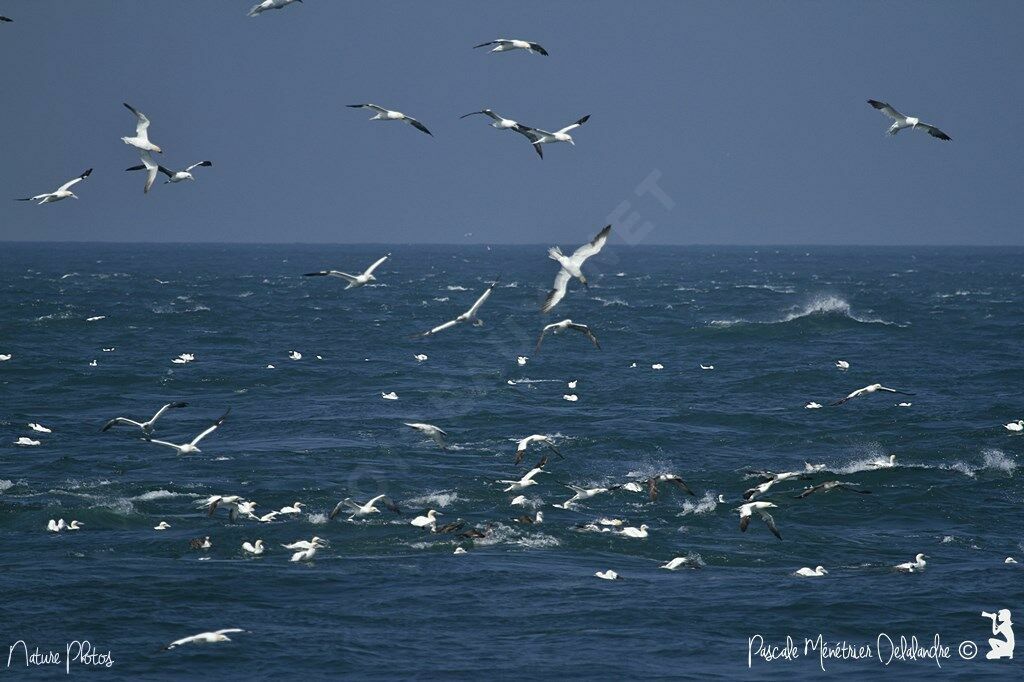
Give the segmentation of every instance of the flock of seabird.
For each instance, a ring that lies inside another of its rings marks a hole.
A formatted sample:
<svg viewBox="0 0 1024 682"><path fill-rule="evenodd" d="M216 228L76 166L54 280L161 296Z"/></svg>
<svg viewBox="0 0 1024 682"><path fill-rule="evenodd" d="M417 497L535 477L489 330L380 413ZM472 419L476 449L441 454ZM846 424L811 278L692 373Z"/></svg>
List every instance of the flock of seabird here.
<svg viewBox="0 0 1024 682"><path fill-rule="evenodd" d="M737 508L740 530L746 532L756 516L780 542L783 538L772 512L780 506L761 497L783 482L809 479L824 472L824 465L807 464L805 470L785 472L747 472L760 480L742 494L742 503ZM553 286L541 306L541 313L549 313L566 297L573 279L588 287L583 264L602 250L613 228L609 225L567 257L557 245L550 248L547 255L558 264ZM152 153L163 154L163 149L149 139L150 118L128 103L123 104L136 118L135 134L121 140L139 152L142 163L125 170L147 172L144 192L149 192L158 174L167 176L166 184L194 180L193 169L212 166L212 161L201 161L175 171L153 161ZM679 474L664 472L645 479L589 488L561 482L573 495L553 508L570 509L595 497L619 492L646 493L653 502L660 498L659 484L670 484L688 497L697 495ZM225 423L231 408L193 438L180 444L153 438L156 423L169 411L187 407L187 403L174 401L164 405L146 421L120 416L112 418L100 429L105 432L122 425L138 430L143 441L173 449L177 455L201 454L198 444ZM257 503L237 495L213 495L198 504L210 517L223 508L233 524L243 519L264 523L303 513L302 501L259 515L255 510ZM561 143L575 144L571 132L588 122L589 114L554 132L525 125L485 108L462 116L482 115L490 119L492 128L516 132L526 138L542 159L544 144ZM494 524L469 527L460 519L438 526L441 513L432 508L410 520L410 525L434 534L448 534L469 543L487 536ZM379 514L382 508L401 515L396 503L383 493L363 503L344 497L327 515L332 520L346 512L350 521ZM886 133L893 136L903 129L919 130L943 141L952 138L935 126L900 113L889 104L871 99L868 103L894 121ZM546 454L520 478L497 480L504 493L514 494L509 505L522 506L528 502L521 492L540 483L541 474L549 474ZM649 525L630 526L622 519L602 518L575 527L581 532L615 533L625 538L640 540L649 537ZM483 325L479 312L496 287L496 278L465 312L416 336L429 337L464 323ZM378 281L374 273L392 254L385 254L358 275L332 269L309 272L304 275L345 279L349 290ZM517 50L548 57L548 50L534 41L500 38L473 46L497 53ZM375 113L370 120L403 122L433 137L424 123L404 113L369 103L346 105ZM565 319L542 327L535 349L538 353L545 336L566 331L580 332L598 349L602 347L590 326ZM329 541L316 536L281 545L290 552L290 562L309 562ZM71 189L91 176L91 167L53 191L19 200L45 204L78 197ZM532 447L542 447L565 459L551 435L535 434L518 439L513 463L519 465ZM168 650L188 644L230 642L229 634L246 632L235 627L183 637L165 646ZM808 486L792 497L803 499L832 491L871 493L848 482L829 480ZM442 451L448 447L448 433L434 424L409 422L404 425L431 439ZM876 383L854 391L830 404L834 406L878 392L914 395ZM251 18L271 10L279 10L301 0L264 0L248 11ZM79 530L83 524L62 519L50 519L46 530L55 533ZM242 543L241 550L248 556L261 557L269 550L262 539ZM914 561L893 566L899 572L916 573L925 569L925 554L917 554ZM668 570L701 566L689 557L675 557L659 567ZM799 569L793 574L802 577L822 577L829 572L821 565ZM544 523L544 512L539 510L532 515L522 514L513 521L534 525ZM213 547L209 535L192 540L189 546L200 551ZM622 577L611 569L594 573L599 578L618 581ZM1024 432L1024 419L1005 424L1007 431ZM895 467L895 456L871 464L876 468ZM182 365L195 359L191 354L183 354L173 361ZM23 436L15 444L28 446L40 442ZM34 432L49 433L50 429L35 423L29 425ZM163 520L153 528L162 532L172 526ZM849 363L840 359L834 364L842 371L849 369ZM465 542L456 547L455 554L466 554ZM395 393L382 393L383 399L399 399ZM416 354L416 362L427 361L428 355ZM805 406L809 409L822 408L813 400ZM301 360L301 353L290 351L292 360ZM576 394L565 394L565 400L576 401ZM518 363L524 366L529 358L520 355ZM714 370L713 365L701 365L702 370ZM11 355L0 355L0 361L10 360ZM724 496L718 495L717 503L727 502ZM568 385L575 390L576 380Z"/></svg>

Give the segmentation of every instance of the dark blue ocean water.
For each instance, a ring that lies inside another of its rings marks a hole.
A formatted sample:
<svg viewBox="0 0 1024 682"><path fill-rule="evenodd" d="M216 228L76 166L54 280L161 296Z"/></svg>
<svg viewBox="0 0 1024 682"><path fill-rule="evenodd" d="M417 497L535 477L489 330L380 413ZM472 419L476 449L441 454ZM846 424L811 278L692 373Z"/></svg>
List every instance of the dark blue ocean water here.
<svg viewBox="0 0 1024 682"><path fill-rule="evenodd" d="M828 661L827 670L863 679L885 672L917 678L938 673L973 679L1020 676L1020 661L985 661L991 623L979 613L1007 608L1024 617L1024 573L1004 558L1023 560L1020 462L1024 439L1001 426L1024 415L1023 249L625 247L612 244L592 262L590 291L575 286L551 318L570 316L594 327L604 350L571 335L549 338L538 355L532 348L544 319L537 310L556 269L542 247L49 245L5 244L0 247L0 351L13 357L0 365L0 652L19 639L46 652L84 638L115 659L103 676L136 679L187 677L520 678L812 677L821 675L817 655L803 656L803 637L876 645L878 634L916 636L929 646L937 632L951 656L941 661ZM516 438L534 433L555 435L562 454L526 493L546 514L542 526L522 527L496 479L518 478L527 468L512 464ZM795 470L809 460L831 471L772 489L781 543L757 519L743 535L735 511L748 469ZM190 457L144 442L129 430L98 431L114 415L145 417L170 399L190 402L158 423L156 437L186 441L230 407L229 420ZM681 473L697 496L666 488L658 501L621 489L566 510L551 506L572 494L562 484L611 485L667 471ZM265 512L301 500L308 513L267 524L205 516L196 501L211 494L241 494ZM428 507L492 532L455 557L455 538L424 533L407 522ZM324 516L344 496L364 500L384 491L406 511L356 523ZM461 312L499 274L502 282L481 311L485 326L455 328L428 340L408 338ZM346 292L340 280L299 276L327 266L356 272L389 250L377 285ZM747 663L748 639L758 633L774 644L791 635L801 647L799 660ZM606 515L650 525L647 540L578 531L576 525ZM231 626L250 630L226 644L159 650L178 637ZM290 563L282 544L316 535L331 541L309 564ZM914 397L875 395L830 408L827 403L874 381L914 392ZM873 492L869 496L840 491L793 500L803 485L837 478ZM452 447L444 453L401 423L427 421L448 430ZM890 569L921 551L931 557L924 573L903 576ZM689 556L704 568L674 572L657 568L674 556ZM48 518L83 521L79 532L48 533ZM261 558L245 558L239 545L261 537L270 549ZM795 579L793 570L821 563L831 572L822 579ZM963 639L977 642L983 654L967 662L957 652ZM893 454L897 467L872 471L866 462ZM190 551L189 539L207 535L213 549ZM625 578L614 583L593 577L607 568ZM40 439L39 447L14 447L20 435ZM26 423L41 422L54 432L33 435ZM170 362L180 352L196 355L189 365Z"/></svg>

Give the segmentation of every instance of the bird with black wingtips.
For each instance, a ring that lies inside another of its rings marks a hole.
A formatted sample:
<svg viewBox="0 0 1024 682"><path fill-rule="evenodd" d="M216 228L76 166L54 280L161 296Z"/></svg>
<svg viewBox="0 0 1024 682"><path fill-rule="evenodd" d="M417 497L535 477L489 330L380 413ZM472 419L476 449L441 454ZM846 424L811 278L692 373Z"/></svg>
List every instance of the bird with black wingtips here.
<svg viewBox="0 0 1024 682"><path fill-rule="evenodd" d="M489 52L491 53L504 52L516 50L523 50L532 54L538 54L544 56L549 56L549 52L538 43L517 39L498 38L494 40L475 45L473 49L489 46L495 46Z"/></svg>
<svg viewBox="0 0 1024 682"><path fill-rule="evenodd" d="M418 120L398 111L387 109L371 103L359 104L345 105L350 108L358 108L369 109L377 113L368 120L400 121L405 122L427 134L433 136L431 132Z"/></svg>
<svg viewBox="0 0 1024 682"><path fill-rule="evenodd" d="M887 131L888 135L892 136L896 135L899 131L908 128L915 130L921 130L938 139L945 141L951 140L951 137L935 126L921 122L919 118L906 116L893 108L892 106L885 102L870 99L866 101L874 108L880 111L889 118L893 119L893 123Z"/></svg>
<svg viewBox="0 0 1024 682"><path fill-rule="evenodd" d="M202 452L196 445L201 441L222 425L230 413L232 408L229 408L224 414L198 435L190 442L183 444L176 444L166 441L148 438L144 438L148 442L169 447L176 450L179 455L193 454Z"/></svg>
<svg viewBox="0 0 1024 682"><path fill-rule="evenodd" d="M190 165L181 170L172 170L156 163L156 171L165 175L168 179L163 184L177 183L185 181L196 181L191 171L199 167L210 167L213 165L211 161L205 160ZM144 163L124 169L128 171L148 170L150 166L146 164L146 159L143 155ZM150 181L146 187L150 186L154 183Z"/></svg>
<svg viewBox="0 0 1024 682"><path fill-rule="evenodd" d="M452 320L437 326L423 333L415 335L413 338L432 336L440 332L465 322L470 322L475 326L481 326L485 323L478 316L479 309L490 296L498 282L497 278L478 298L469 309Z"/></svg>
<svg viewBox="0 0 1024 682"><path fill-rule="evenodd" d="M538 443L542 443L561 457L565 458L560 451L555 447L552 440L549 436L540 434L533 434L517 441L517 446L515 464L519 464L524 458L527 450L531 444Z"/></svg>
<svg viewBox="0 0 1024 682"><path fill-rule="evenodd" d="M835 480L824 482L820 484L808 487L800 494L794 497L796 499L802 499L819 492L823 493L835 490L845 490L851 492L862 494L871 494L870 490L855 488L850 484Z"/></svg>
<svg viewBox="0 0 1024 682"><path fill-rule="evenodd" d="M668 473L663 473L651 477L646 481L650 498L653 501L657 500L659 493L658 483L670 483L691 496L697 496L689 487L681 477L676 474Z"/></svg>
<svg viewBox="0 0 1024 682"><path fill-rule="evenodd" d="M79 198L70 188L89 177L93 169L89 168L78 176L68 181L52 192L37 195L30 197L17 199L17 201L36 201L38 205L55 202L70 198L78 199Z"/></svg>
<svg viewBox="0 0 1024 682"><path fill-rule="evenodd" d="M157 145L149 141L148 130L151 121L142 113L127 103L122 104L135 115L137 120L136 133L135 137L121 137L122 141L126 144L134 147L142 151L162 153L162 149Z"/></svg>
<svg viewBox="0 0 1024 682"><path fill-rule="evenodd" d="M390 257L392 253L388 253L378 259L364 271L358 275L354 275L338 270L324 270L313 272L304 273L304 276L310 277L315 276L328 276L335 277L346 280L348 283L344 290L361 287L371 282L377 282L374 271Z"/></svg>
<svg viewBox="0 0 1024 682"><path fill-rule="evenodd" d="M548 250L549 258L559 263L560 268L557 274L552 288L542 306L541 311L545 313L553 309L566 295L569 281L573 278L577 279L585 286L589 286L588 281L582 270L582 266L587 259L599 253L606 243L611 230L611 225L607 225L589 242L579 247L569 256L565 256L557 245L552 247Z"/></svg>
<svg viewBox="0 0 1024 682"><path fill-rule="evenodd" d="M526 136L535 147L547 144L562 142L575 146L574 138L568 133L584 124L589 120L590 116L589 114L582 117L573 123L556 131L552 132L541 129L523 125L518 125L515 130Z"/></svg>
<svg viewBox="0 0 1024 682"><path fill-rule="evenodd" d="M756 501L741 505L735 510L739 512L740 518L740 530L745 533L754 512L759 516L769 529L780 541L783 539L773 517L768 510L778 507L775 503L764 501Z"/></svg>
<svg viewBox="0 0 1024 682"><path fill-rule="evenodd" d="M573 322L571 319L567 318L562 321L546 325L542 330L536 345L535 352L539 353L542 342L545 336L549 331L555 334L569 329L583 333L593 344L600 351L601 346L596 336L588 326L584 324Z"/></svg>
<svg viewBox="0 0 1024 682"><path fill-rule="evenodd" d="M100 432L105 432L117 425L125 425L137 427L147 434L152 433L156 422L170 409L178 409L187 407L189 403L177 401L164 404L148 421L140 422L124 417L116 417L105 423Z"/></svg>
<svg viewBox="0 0 1024 682"><path fill-rule="evenodd" d="M856 390L852 392L843 398L830 403L830 406L835 406L843 404L852 399L867 395L870 395L879 391L911 396L916 394L900 390L886 387L879 383L875 383Z"/></svg>

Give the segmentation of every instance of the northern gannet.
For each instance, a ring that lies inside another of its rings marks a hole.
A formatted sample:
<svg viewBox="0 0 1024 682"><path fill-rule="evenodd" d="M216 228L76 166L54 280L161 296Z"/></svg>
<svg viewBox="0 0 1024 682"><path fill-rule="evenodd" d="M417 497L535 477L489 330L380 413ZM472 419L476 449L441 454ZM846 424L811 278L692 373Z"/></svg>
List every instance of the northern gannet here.
<svg viewBox="0 0 1024 682"><path fill-rule="evenodd" d="M599 494L609 492L620 488L621 486L597 487L588 489L569 484L565 485L575 492L574 496L559 505L564 508L579 501L589 499Z"/></svg>
<svg viewBox="0 0 1024 682"><path fill-rule="evenodd" d="M48 521L47 528L48 531L58 533L66 529L67 525L64 519L62 518L58 520L51 519Z"/></svg>
<svg viewBox="0 0 1024 682"><path fill-rule="evenodd" d="M586 115L569 125L563 128L553 132L522 125L519 125L514 129L528 138L535 147L539 148L540 145L559 142L564 142L574 145L574 141L569 132L581 126L589 120L590 115Z"/></svg>
<svg viewBox="0 0 1024 682"><path fill-rule="evenodd" d="M927 555L918 552L913 562L909 562L896 565L894 568L896 571L912 573L915 572L919 572L925 568Z"/></svg>
<svg viewBox="0 0 1024 682"><path fill-rule="evenodd" d="M834 362L836 367L841 370L846 370L850 368L850 362L843 360L838 360Z"/></svg>
<svg viewBox="0 0 1024 682"><path fill-rule="evenodd" d="M86 178L93 172L91 167L78 176L68 181L52 192L41 194L26 198L18 199L18 201L36 201L38 205L60 201L69 198L78 199L78 196L69 189ZM6 359L10 360L10 355Z"/></svg>
<svg viewBox="0 0 1024 682"><path fill-rule="evenodd" d="M251 8L247 15L250 17L254 17L266 11L273 10L279 10L295 2L301 2L304 0L263 0L261 2Z"/></svg>
<svg viewBox="0 0 1024 682"><path fill-rule="evenodd" d="M670 570L677 570L683 567L699 567L696 563L691 561L688 557L676 557L658 568Z"/></svg>
<svg viewBox="0 0 1024 682"><path fill-rule="evenodd" d="M753 513L757 513L761 518L772 533L781 541L782 537L777 527L774 518L767 510L778 507L774 503L763 501L757 501L741 505L735 510L739 512L740 518L740 529L743 533L746 531Z"/></svg>
<svg viewBox="0 0 1024 682"><path fill-rule="evenodd" d="M528 472L520 480L499 480L498 483L507 484L503 492L518 492L530 486L535 485L539 482L533 480L535 476L541 473L545 473L543 469L539 467L535 467Z"/></svg>
<svg viewBox="0 0 1024 682"><path fill-rule="evenodd" d="M886 387L878 383L863 387L854 391L843 398L829 404L833 406L842 404L852 399L865 395L869 395L879 391L894 393L904 395L914 395L916 394Z"/></svg>
<svg viewBox="0 0 1024 682"><path fill-rule="evenodd" d="M436 516L441 514L435 510L431 509L427 511L426 515L421 515L416 517L410 521L411 525L422 528L429 527L432 529L436 528Z"/></svg>
<svg viewBox="0 0 1024 682"><path fill-rule="evenodd" d="M377 113L369 120L401 121L406 122L425 133L432 136L432 134L421 122L398 111L389 110L374 104L368 103L362 104L345 105L351 108L362 108L369 109Z"/></svg>
<svg viewBox="0 0 1024 682"><path fill-rule="evenodd" d="M489 52L493 53L517 50L524 50L530 53L548 56L548 53L540 44L519 39L512 39L500 38L473 46L475 49L488 46L495 46Z"/></svg>
<svg viewBox="0 0 1024 682"><path fill-rule="evenodd" d="M148 438L144 438L149 442L169 447L176 450L179 455L183 455L203 452L197 447L198 443L224 423L231 410L229 407L228 410L210 426L195 437L192 441L180 445L165 441Z"/></svg>
<svg viewBox="0 0 1024 682"><path fill-rule="evenodd" d="M590 328L586 324L574 323L571 319L567 318L559 322L549 324L544 326L538 339L535 351L539 353L542 342L545 336L549 331L555 335L567 329L577 331L585 335L593 344L597 349L601 349L600 343Z"/></svg>
<svg viewBox="0 0 1024 682"><path fill-rule="evenodd" d="M416 335L416 337L428 337L464 322L472 322L474 326L482 326L483 322L478 316L479 309L488 298L499 280L495 280L489 286L479 297L469 309L454 319L435 327L428 331L421 334Z"/></svg>
<svg viewBox="0 0 1024 682"><path fill-rule="evenodd" d="M41 441L22 436L17 439L14 443L15 445L23 447L32 447L41 445Z"/></svg>
<svg viewBox="0 0 1024 682"><path fill-rule="evenodd" d="M52 429L46 427L38 423L29 423L28 427L33 431L41 433L52 433Z"/></svg>
<svg viewBox="0 0 1024 682"><path fill-rule="evenodd" d="M610 569L603 572L596 572L594 575L599 578L606 580L618 580L623 579L614 571Z"/></svg>
<svg viewBox="0 0 1024 682"><path fill-rule="evenodd" d="M585 286L589 286L586 276L582 272L581 267L587 259L600 252L606 242L611 230L611 225L607 225L589 242L576 249L571 256L565 256L557 245L552 247L548 250L549 258L559 263L560 267L555 279L553 286L541 308L542 312L546 313L553 309L565 296L570 279L576 278Z"/></svg>
<svg viewBox="0 0 1024 682"><path fill-rule="evenodd" d="M819 409L823 406L817 402L811 401L805 405L805 409Z"/></svg>
<svg viewBox="0 0 1024 682"><path fill-rule="evenodd" d="M808 567L803 567L795 571L793 575L803 577L820 577L827 574L829 572L822 566L818 565L814 570Z"/></svg>
<svg viewBox="0 0 1024 682"><path fill-rule="evenodd" d="M424 423L404 423L405 425L418 431L430 438L444 451L446 447L445 438L448 434L443 430L436 426Z"/></svg>
<svg viewBox="0 0 1024 682"><path fill-rule="evenodd" d="M265 550L263 539L258 539L254 544L247 542L242 542L242 548L246 553L258 556L263 554Z"/></svg>
<svg viewBox="0 0 1024 682"><path fill-rule="evenodd" d="M119 424L133 426L138 428L147 434L151 434L157 421L167 410L187 407L189 403L183 402L172 402L162 406L148 421L140 422L124 417L117 417L110 420L101 428L102 433Z"/></svg>
<svg viewBox="0 0 1024 682"><path fill-rule="evenodd" d="M892 454L886 459L877 459L868 463L868 466L875 468L892 468L896 466L896 455Z"/></svg>
<svg viewBox="0 0 1024 682"><path fill-rule="evenodd" d="M306 506L304 503L297 501L291 505L287 505L278 510L279 514L291 515L300 514L302 511L302 507Z"/></svg>
<svg viewBox="0 0 1024 682"><path fill-rule="evenodd" d="M357 275L353 275L339 270L326 270L314 272L304 273L304 276L330 276L345 279L348 283L344 290L362 287L368 283L377 281L373 274L374 270L387 260L391 254L389 253L377 260L363 272Z"/></svg>
<svg viewBox="0 0 1024 682"><path fill-rule="evenodd" d="M522 461L530 445L534 443L543 443L550 449L561 457L563 457L562 453L554 446L552 439L548 436L540 434L534 434L518 440L515 461L516 465Z"/></svg>
<svg viewBox="0 0 1024 682"><path fill-rule="evenodd" d="M286 549L293 550L298 550L309 549L315 547L321 547L328 544L326 540L322 539L317 536L313 536L309 541L302 540L287 544L282 544L281 546Z"/></svg>
<svg viewBox="0 0 1024 682"><path fill-rule="evenodd" d="M951 137L935 126L921 122L919 118L906 116L895 109L887 103L870 99L866 101L874 108L881 111L885 115L894 121L887 131L887 135L895 135L901 130L906 128L919 129L938 139L946 141L951 140Z"/></svg>
<svg viewBox="0 0 1024 682"><path fill-rule="evenodd" d="M163 184L176 183L187 181L196 181L191 171L198 167L210 167L213 165L211 161L203 161L192 164L181 170L171 170L154 162L146 151L141 156L143 164L130 167L124 170L129 171L147 170L149 174L145 190L146 193L155 181L156 173L161 173L169 178Z"/></svg>
<svg viewBox="0 0 1024 682"><path fill-rule="evenodd" d="M171 527L170 524L165 521L162 521L152 529L159 531L165 530Z"/></svg>
<svg viewBox="0 0 1024 682"><path fill-rule="evenodd" d="M805 488L799 495L795 496L795 499L801 499L818 492L828 492L837 489L844 490L861 494L871 494L870 490L852 488L849 484L836 480L824 482L820 484Z"/></svg>
<svg viewBox="0 0 1024 682"><path fill-rule="evenodd" d="M371 499L365 504L361 505L355 502L350 498L346 498L335 505L329 516L330 519L334 519L339 513L347 507L352 513L350 519L364 516L375 513L380 513L380 509L375 506L377 502L382 502L386 508L398 514L401 513L399 507L384 494L381 494Z"/></svg>
<svg viewBox="0 0 1024 682"><path fill-rule="evenodd" d="M1014 432L1020 432L1024 431L1024 420L1017 420L1017 421L1004 424L1004 429Z"/></svg>
<svg viewBox="0 0 1024 682"><path fill-rule="evenodd" d="M307 549L298 551L293 554L290 559L291 562L306 561L311 560L315 555L319 548L319 545L313 545Z"/></svg>
<svg viewBox="0 0 1024 682"><path fill-rule="evenodd" d="M237 628L228 628L210 632L205 632L176 640L165 647L166 651L186 644L220 643L232 641L226 634L245 632L245 630Z"/></svg>
<svg viewBox="0 0 1024 682"><path fill-rule="evenodd" d="M670 483L691 496L696 496L681 477L675 474L668 473L664 473L648 478L646 483L651 501L657 500L659 494L658 483Z"/></svg>
<svg viewBox="0 0 1024 682"><path fill-rule="evenodd" d="M625 527L618 531L618 534L628 537L638 539L643 539L647 538L649 534L648 531L649 526L646 524L642 524L639 528L635 527Z"/></svg>
<svg viewBox="0 0 1024 682"><path fill-rule="evenodd" d="M150 125L150 120L141 112L137 110L127 103L123 103L126 108L134 114L137 120L136 133L135 137L123 137L121 138L124 143L145 152L153 152L162 153L162 149L158 146L150 142L148 135L148 128Z"/></svg>

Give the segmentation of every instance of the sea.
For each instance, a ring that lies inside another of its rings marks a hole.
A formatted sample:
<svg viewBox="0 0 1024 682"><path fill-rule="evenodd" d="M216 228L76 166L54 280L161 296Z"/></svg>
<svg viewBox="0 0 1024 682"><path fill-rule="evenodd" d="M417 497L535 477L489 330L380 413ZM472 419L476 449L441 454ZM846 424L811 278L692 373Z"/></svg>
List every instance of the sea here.
<svg viewBox="0 0 1024 682"><path fill-rule="evenodd" d="M94 679L798 679L951 676L958 679L1021 679L1023 658L989 660L994 615L1005 609L1024 618L1024 563L1021 508L1023 435L1003 426L1024 416L1024 248L626 246L613 238L550 315L538 310L557 270L545 246L299 245L7 243L0 248L0 372L0 656L0 668L34 678L94 673ZM756 515L741 533L737 508L760 472L803 472L809 462L820 470L774 486L766 495L782 541ZM152 438L186 443L231 408L222 426L200 443L201 453L183 456L126 426L100 430L114 416L144 419L172 400L189 403L159 419ZM261 514L301 501L303 511L265 523L200 508L210 495L241 495ZM401 508L354 520L328 514L344 497L363 502L381 493ZM359 272L387 252L374 283L348 291L340 278L302 276L322 268ZM462 313L496 279L479 319L423 339L414 336ZM485 537L429 532L408 522L428 509ZM548 462L518 507L499 481L519 479L546 454ZM568 317L591 327L602 349L573 331L537 339L544 324ZM317 536L328 542L311 560L294 562L283 544ZM603 517L649 528L645 539L585 527ZM238 627L228 642L164 647L183 636ZM549 435L560 454L536 445L515 465L516 440L532 434ZM643 491L618 488L564 508L573 486L611 488L631 482ZM679 474L694 494L665 483L652 501L643 482L661 473ZM404 422L434 423L448 433L445 451ZM880 392L830 406L854 390L877 382L913 395ZM803 488L833 479L847 486L797 499ZM81 531L47 532L47 522L79 520ZM926 569L909 574L893 569L925 553ZM796 569L821 565L829 572L818 578L795 577ZM241 544L264 540L266 553L248 557ZM687 558L680 571L660 568L673 557ZM189 541L209 536L212 548L192 549ZM540 525L514 520L543 511ZM872 466L895 455L895 467Z"/></svg>

